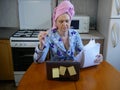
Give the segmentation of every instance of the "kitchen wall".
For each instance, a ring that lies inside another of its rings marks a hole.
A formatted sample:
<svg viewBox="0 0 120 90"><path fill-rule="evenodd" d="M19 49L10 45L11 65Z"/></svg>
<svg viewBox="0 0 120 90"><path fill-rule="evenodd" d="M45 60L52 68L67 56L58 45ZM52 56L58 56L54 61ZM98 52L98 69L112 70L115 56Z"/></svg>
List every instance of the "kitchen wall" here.
<svg viewBox="0 0 120 90"><path fill-rule="evenodd" d="M18 12L18 7L17 0L0 0L0 27L19 27ZM70 0L74 5L75 7L76 15L86 15L90 16L90 29L96 29L96 23L97 25L96 20L97 14L98 0ZM52 11L53 9L56 5L55 1L57 0L52 0L51 6L52 4ZM63 0L58 0L58 3L62 1Z"/></svg>
<svg viewBox="0 0 120 90"><path fill-rule="evenodd" d="M17 0L0 0L0 27L18 27L19 25L18 18L17 5Z"/></svg>

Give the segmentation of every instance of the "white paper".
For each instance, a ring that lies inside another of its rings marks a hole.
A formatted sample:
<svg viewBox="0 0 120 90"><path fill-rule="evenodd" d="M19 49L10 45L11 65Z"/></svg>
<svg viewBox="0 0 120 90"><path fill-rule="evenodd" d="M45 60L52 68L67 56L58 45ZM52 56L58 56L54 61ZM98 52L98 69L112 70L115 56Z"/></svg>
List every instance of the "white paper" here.
<svg viewBox="0 0 120 90"><path fill-rule="evenodd" d="M59 68L52 68L52 77L55 78L59 78Z"/></svg>
<svg viewBox="0 0 120 90"><path fill-rule="evenodd" d="M100 49L100 44L99 43L95 43L95 42L96 41L91 39L87 45L85 45L83 50L78 54L76 56L74 59L76 61L81 62L81 67L83 68L92 66L97 65L100 63L95 63L96 56L99 55Z"/></svg>
<svg viewBox="0 0 120 90"><path fill-rule="evenodd" d="M68 71L70 75L71 76L78 74L77 73L74 66L70 66L69 68L68 66Z"/></svg>
<svg viewBox="0 0 120 90"><path fill-rule="evenodd" d="M96 55L98 55L100 51L100 44L99 43L95 43L95 40L90 40L90 42L85 46L83 51L84 57L84 61L83 68L91 66L97 65L100 63L96 63L94 62L96 58Z"/></svg>
<svg viewBox="0 0 120 90"><path fill-rule="evenodd" d="M64 66L60 66L59 71L60 75L63 75L64 76L66 71L66 67Z"/></svg>

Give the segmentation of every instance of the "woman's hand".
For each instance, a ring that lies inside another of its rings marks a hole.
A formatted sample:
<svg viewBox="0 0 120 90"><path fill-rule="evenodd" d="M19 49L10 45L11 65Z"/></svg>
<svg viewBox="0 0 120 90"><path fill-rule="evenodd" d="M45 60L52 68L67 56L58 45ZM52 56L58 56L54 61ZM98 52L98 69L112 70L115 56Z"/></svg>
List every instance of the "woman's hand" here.
<svg viewBox="0 0 120 90"><path fill-rule="evenodd" d="M45 43L45 39L47 34L47 31L40 31L40 33L38 35L39 43L40 41L39 48L42 49L43 49Z"/></svg>
<svg viewBox="0 0 120 90"><path fill-rule="evenodd" d="M102 62L103 60L103 55L102 54L98 54L97 56L96 54L96 58L94 62L94 63L98 63L98 64Z"/></svg>

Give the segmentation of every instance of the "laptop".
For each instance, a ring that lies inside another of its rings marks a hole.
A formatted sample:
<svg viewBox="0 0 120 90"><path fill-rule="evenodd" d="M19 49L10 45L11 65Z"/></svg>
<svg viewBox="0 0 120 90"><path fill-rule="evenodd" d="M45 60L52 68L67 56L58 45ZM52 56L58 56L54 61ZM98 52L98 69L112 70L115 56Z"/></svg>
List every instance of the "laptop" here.
<svg viewBox="0 0 120 90"><path fill-rule="evenodd" d="M54 80L69 81L75 81L79 80L80 67L80 63L79 62L65 61L46 61L46 67L47 79L50 80Z"/></svg>

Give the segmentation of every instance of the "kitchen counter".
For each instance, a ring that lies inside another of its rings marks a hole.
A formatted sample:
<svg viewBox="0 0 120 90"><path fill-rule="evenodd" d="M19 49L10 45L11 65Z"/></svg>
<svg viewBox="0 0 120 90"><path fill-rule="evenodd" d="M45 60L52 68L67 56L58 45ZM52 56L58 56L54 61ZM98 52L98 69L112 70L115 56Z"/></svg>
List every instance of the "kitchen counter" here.
<svg viewBox="0 0 120 90"><path fill-rule="evenodd" d="M0 39L5 39L3 40L8 39L9 39L12 34L18 30L18 28L14 28L10 27L6 28L8 27L3 27L5 28L0 28Z"/></svg>
<svg viewBox="0 0 120 90"><path fill-rule="evenodd" d="M88 34L80 34L82 40L83 39L92 39L90 38L97 39L104 39L104 36L97 31L95 30L90 30Z"/></svg>

